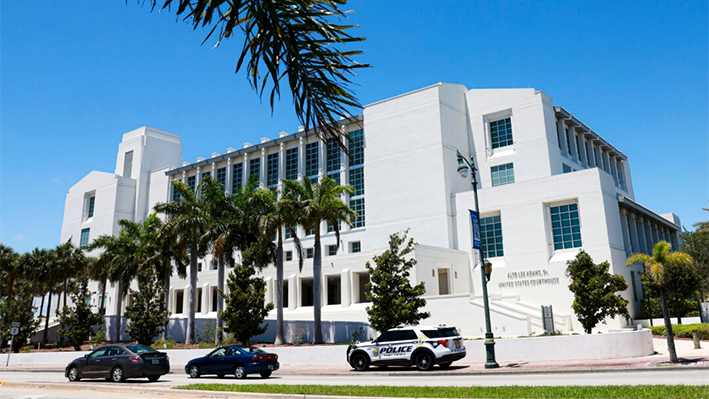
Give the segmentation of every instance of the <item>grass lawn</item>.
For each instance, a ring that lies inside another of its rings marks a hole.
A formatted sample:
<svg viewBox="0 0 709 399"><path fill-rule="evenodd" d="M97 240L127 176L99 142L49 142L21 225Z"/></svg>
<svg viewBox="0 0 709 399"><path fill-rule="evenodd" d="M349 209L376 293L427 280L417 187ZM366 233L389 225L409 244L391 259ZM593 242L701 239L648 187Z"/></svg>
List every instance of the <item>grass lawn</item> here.
<svg viewBox="0 0 709 399"><path fill-rule="evenodd" d="M333 386L311 385L281 385L259 384L248 385L224 384L193 384L176 387L176 389L264 393L306 395L367 396L373 397L440 398L517 398L521 399L552 398L566 398L570 399L583 398L599 399L603 398L616 399L691 399L709 398L709 385L699 386L671 385L614 386L572 386L550 387L509 386L499 387L422 387L400 386Z"/></svg>

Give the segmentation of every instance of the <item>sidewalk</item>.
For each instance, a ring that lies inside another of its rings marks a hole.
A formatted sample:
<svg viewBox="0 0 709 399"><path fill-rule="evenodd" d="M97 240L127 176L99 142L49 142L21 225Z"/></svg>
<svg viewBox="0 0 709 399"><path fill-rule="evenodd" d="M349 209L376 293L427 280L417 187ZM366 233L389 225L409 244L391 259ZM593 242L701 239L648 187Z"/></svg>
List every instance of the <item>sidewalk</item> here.
<svg viewBox="0 0 709 399"><path fill-rule="evenodd" d="M500 369L484 369L485 353L474 353L468 352L464 362L456 362L444 373L457 374L526 373L592 372L616 372L646 370L684 370L688 368L695 369L709 369L709 341L702 341L702 349L694 349L692 340L674 340L679 359L681 364L675 365L669 363L669 356L665 339L654 338L653 342L656 353L650 356L632 358L618 359L524 362L515 362L509 363L498 359ZM296 365L282 364L279 372L288 374L327 375L346 374L354 372L350 366L345 363L343 355L343 361L339 364L318 366L308 365ZM0 367L0 371L51 372L63 372L66 365L11 365L6 368L3 363ZM419 372L413 367L406 368L394 367L384 369L372 368L372 372L406 374ZM184 373L184 365L173 365L171 372L176 373ZM438 373L445 372L439 369ZM479 362L474 361L479 358Z"/></svg>

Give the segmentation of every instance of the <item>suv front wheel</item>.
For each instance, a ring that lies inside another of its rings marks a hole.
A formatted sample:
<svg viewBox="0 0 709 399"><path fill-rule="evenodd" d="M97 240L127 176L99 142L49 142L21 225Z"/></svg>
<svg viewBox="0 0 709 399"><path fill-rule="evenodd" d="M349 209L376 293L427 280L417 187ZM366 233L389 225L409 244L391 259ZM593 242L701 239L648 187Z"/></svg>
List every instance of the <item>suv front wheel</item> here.
<svg viewBox="0 0 709 399"><path fill-rule="evenodd" d="M357 371L363 371L368 369L369 365L369 360L367 356L365 354L361 353L357 353L352 356L351 363L352 367Z"/></svg>

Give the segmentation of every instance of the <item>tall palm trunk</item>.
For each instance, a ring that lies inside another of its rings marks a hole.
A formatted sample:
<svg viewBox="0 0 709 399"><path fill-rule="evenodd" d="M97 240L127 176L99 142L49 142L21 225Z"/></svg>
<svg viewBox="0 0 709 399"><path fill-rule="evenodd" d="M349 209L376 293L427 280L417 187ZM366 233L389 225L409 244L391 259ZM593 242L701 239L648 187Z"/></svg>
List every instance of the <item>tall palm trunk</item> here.
<svg viewBox="0 0 709 399"><path fill-rule="evenodd" d="M122 293L122 285L120 281L118 283L118 288L116 306L117 306L116 315L117 316L116 321L115 335L113 341L115 343L120 342L121 337L122 307L123 296Z"/></svg>
<svg viewBox="0 0 709 399"><path fill-rule="evenodd" d="M105 297L106 299L106 293L107 279L104 279L101 286L102 286L102 292L100 300L100 304L99 313L103 316L105 316L106 312L106 303Z"/></svg>
<svg viewBox="0 0 709 399"><path fill-rule="evenodd" d="M319 344L323 343L321 322L322 292L321 282L322 268L321 249L319 229L316 229L316 233L315 237L314 246L313 277L313 290L314 322L314 331L313 344Z"/></svg>
<svg viewBox="0 0 709 399"><path fill-rule="evenodd" d="M188 305L188 323L185 344L189 345L193 343L195 331L195 307L196 301L197 269L197 244L196 239L192 241L190 253L190 283Z"/></svg>
<svg viewBox="0 0 709 399"><path fill-rule="evenodd" d="M216 334L215 343L217 346L221 346L221 344L223 333L223 322L221 317L221 313L223 309L223 301L222 292L224 288L224 261L223 254L220 253L218 257L218 281L217 304Z"/></svg>
<svg viewBox="0 0 709 399"><path fill-rule="evenodd" d="M164 280L164 306L165 310L169 310L169 305L170 283L170 268L167 268L165 273ZM162 336L162 340L167 340L168 336L169 317L163 329Z"/></svg>
<svg viewBox="0 0 709 399"><path fill-rule="evenodd" d="M279 227L278 236L278 243L276 253L276 301L277 315L275 345L280 345L284 343L284 331L283 308L283 250L281 233L281 229Z"/></svg>
<svg viewBox="0 0 709 399"><path fill-rule="evenodd" d="M664 320L666 336L669 354L671 363L679 363L675 347L674 341L674 337L670 315L670 314L667 302L665 289L660 290L661 298L661 302Z"/></svg>
<svg viewBox="0 0 709 399"><path fill-rule="evenodd" d="M43 343L45 346L48 342L48 326L51 307L52 300L52 296L53 294L50 287L49 294L48 298L48 302L45 321L45 326L43 334ZM51 288L54 285L50 282L50 286Z"/></svg>

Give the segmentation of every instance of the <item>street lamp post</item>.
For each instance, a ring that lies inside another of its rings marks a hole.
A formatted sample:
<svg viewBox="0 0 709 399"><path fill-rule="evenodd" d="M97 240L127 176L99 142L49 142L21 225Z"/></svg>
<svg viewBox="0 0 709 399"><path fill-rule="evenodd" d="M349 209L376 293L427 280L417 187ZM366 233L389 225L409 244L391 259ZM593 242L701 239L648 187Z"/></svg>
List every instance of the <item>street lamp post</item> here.
<svg viewBox="0 0 709 399"><path fill-rule="evenodd" d="M482 279L483 298L486 329L485 338L485 344L487 359L485 366L486 369L498 368L499 366L495 359L495 355L494 346L495 344L491 326L487 288L487 283L490 278L492 270L491 263L484 259L482 248L478 249L480 261L480 267ZM458 150L457 153L458 166L457 171L463 178L467 178L469 171L472 172L472 183L474 195L475 207L475 211L479 217L479 208L477 190L477 179L476 174L477 170L472 155L469 161L462 156Z"/></svg>

